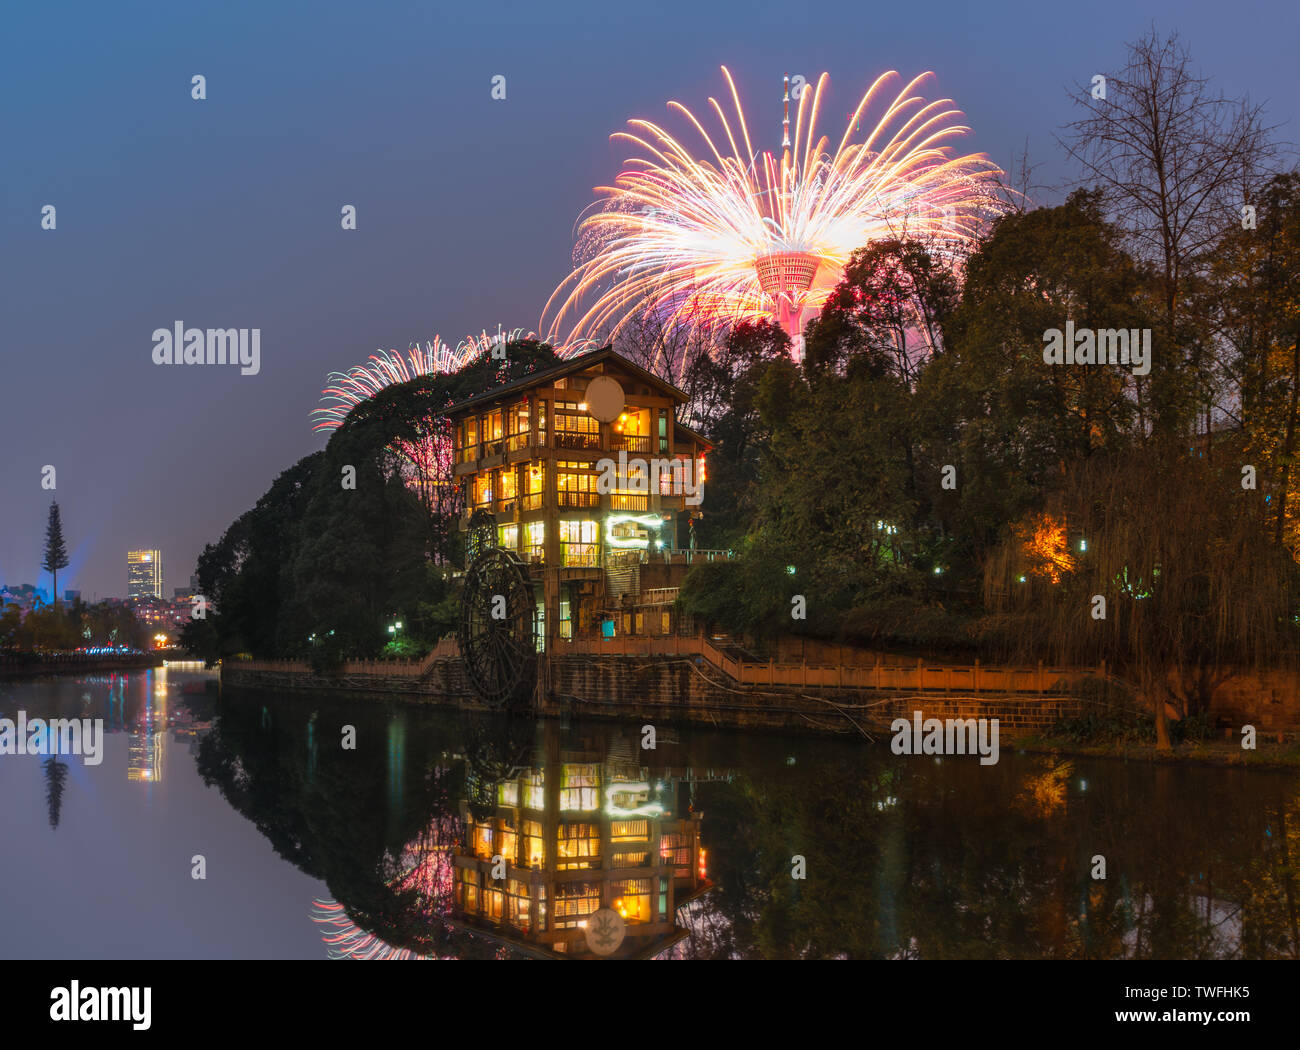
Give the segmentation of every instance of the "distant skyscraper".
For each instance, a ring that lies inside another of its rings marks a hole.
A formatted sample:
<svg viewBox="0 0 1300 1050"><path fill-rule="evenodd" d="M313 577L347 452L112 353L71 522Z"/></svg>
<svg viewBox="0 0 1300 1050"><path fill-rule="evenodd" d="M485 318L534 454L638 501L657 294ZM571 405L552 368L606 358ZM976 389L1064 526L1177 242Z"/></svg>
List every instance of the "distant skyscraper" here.
<svg viewBox="0 0 1300 1050"><path fill-rule="evenodd" d="M128 552L128 598L154 597L161 598L163 591L163 570L160 550L133 550Z"/></svg>

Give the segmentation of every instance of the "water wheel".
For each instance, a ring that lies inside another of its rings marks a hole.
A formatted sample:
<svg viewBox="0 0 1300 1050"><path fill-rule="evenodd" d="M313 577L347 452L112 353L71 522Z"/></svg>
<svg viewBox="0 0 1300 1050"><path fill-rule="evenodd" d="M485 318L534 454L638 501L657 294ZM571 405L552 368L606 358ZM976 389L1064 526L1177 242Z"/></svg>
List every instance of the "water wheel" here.
<svg viewBox="0 0 1300 1050"><path fill-rule="evenodd" d="M458 638L463 663L472 688L485 703L494 707L520 705L530 698L536 681L537 663L534 590L525 564L512 552L491 546L473 559L465 573Z"/></svg>

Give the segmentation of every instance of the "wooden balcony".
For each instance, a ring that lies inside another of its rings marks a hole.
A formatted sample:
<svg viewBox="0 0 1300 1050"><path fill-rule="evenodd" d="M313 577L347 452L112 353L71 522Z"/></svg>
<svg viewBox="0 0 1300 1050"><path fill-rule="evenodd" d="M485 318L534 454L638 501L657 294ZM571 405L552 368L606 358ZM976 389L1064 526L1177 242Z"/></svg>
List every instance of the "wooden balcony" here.
<svg viewBox="0 0 1300 1050"><path fill-rule="evenodd" d="M652 449L652 439L648 436L614 434L611 444L612 451L625 451L631 453L650 453Z"/></svg>
<svg viewBox="0 0 1300 1050"><path fill-rule="evenodd" d="M598 508L600 504L600 494L593 492L586 491L560 490L558 494L558 503L561 508Z"/></svg>
<svg viewBox="0 0 1300 1050"><path fill-rule="evenodd" d="M565 450L599 450L601 446L599 434L556 430L554 437L556 449Z"/></svg>

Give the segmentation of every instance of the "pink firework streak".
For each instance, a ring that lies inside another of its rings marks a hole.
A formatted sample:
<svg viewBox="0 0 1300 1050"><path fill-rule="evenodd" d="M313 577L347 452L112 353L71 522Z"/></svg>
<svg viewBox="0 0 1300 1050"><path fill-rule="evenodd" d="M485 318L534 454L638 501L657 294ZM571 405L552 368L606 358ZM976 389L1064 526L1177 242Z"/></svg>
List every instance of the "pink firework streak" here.
<svg viewBox="0 0 1300 1050"><path fill-rule="evenodd" d="M485 330L477 336L471 335L453 347L436 336L421 349L416 347L403 354L395 350L381 351L371 355L366 363L355 366L345 372L330 372L321 398L322 406L312 411L315 432L330 432L340 427L352 409L390 386L408 382L423 376L455 373L491 350L494 344L512 342L524 337L524 329L506 331L498 327L497 333L490 337ZM449 491L455 488L452 466L452 433L445 419L431 420L426 434L418 440L397 442L389 449L401 459L405 481L433 509L441 508ZM566 359L592 347L588 341L576 341L568 345L553 347L558 356Z"/></svg>

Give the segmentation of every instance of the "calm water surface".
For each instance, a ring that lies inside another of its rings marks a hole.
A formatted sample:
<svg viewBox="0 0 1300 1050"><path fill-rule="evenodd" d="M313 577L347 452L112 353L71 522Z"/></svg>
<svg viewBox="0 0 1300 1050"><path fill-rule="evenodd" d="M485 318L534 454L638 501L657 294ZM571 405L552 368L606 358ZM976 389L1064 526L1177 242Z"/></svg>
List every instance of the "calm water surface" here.
<svg viewBox="0 0 1300 1050"><path fill-rule="evenodd" d="M177 958L475 957L584 953L586 916L611 902L628 917L622 953L684 957L834 957L874 958L1297 957L1300 775L1033 756L1004 749L998 766L982 767L977 759L894 756L886 744L660 727L655 750L642 750L639 725L479 718L378 701L220 690L213 674L174 667L147 672L0 684L0 717L100 717L106 728L103 762L91 767L77 757L0 756L0 957ZM478 880L495 854L508 852L517 863L504 892ZM1090 878L1095 856L1105 857L1106 880ZM806 879L790 878L795 856L804 858ZM345 725L355 727L356 748L342 747ZM201 855L207 878L191 877Z"/></svg>

